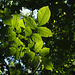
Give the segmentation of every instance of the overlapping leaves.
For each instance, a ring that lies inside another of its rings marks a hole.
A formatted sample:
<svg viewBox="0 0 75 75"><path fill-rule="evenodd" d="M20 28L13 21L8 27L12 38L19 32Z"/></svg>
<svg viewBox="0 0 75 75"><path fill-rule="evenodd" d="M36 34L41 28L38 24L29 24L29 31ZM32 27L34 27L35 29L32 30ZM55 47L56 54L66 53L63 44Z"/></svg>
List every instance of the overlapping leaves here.
<svg viewBox="0 0 75 75"><path fill-rule="evenodd" d="M11 18L3 19L3 23L9 26L8 33L9 41L13 41L12 42L10 46L12 46L8 49L10 49L10 52L13 56L14 54L16 55L16 59L18 60L20 56L21 58L25 56L23 55L28 56L27 59L28 61L32 61L31 65L32 63L32 65L35 64L34 67L36 67L40 61L41 60L43 60L43 65L44 63L45 68L52 71L53 65L51 61L47 62L47 58L45 59L45 56L49 54L50 49L45 47L43 47L43 42L42 37L51 37L52 35L52 34L51 30L45 27L39 27L42 25L46 24L48 22L51 15L51 13L48 6L44 6L46 7L41 7L43 8L39 9L37 16L37 18L38 22L36 23L33 19L33 18L26 16L22 17L24 18L22 19L21 20L19 14L14 14ZM40 59L43 58L44 58L44 59Z"/></svg>

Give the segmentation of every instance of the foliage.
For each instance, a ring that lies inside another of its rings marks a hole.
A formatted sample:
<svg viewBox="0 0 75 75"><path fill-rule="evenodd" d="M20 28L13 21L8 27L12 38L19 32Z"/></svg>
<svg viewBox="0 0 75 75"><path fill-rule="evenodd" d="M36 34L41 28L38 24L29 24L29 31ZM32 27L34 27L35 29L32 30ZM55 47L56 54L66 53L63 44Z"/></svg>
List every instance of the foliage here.
<svg viewBox="0 0 75 75"><path fill-rule="evenodd" d="M50 11L48 6L44 6L46 7L41 7L43 8L39 9L38 14L38 25L33 19L33 18L26 16L24 16L24 17L20 19L20 18L19 14L15 13L17 14L12 14L14 15L9 17L11 18L4 18L2 19L4 24L8 25L8 31L7 29L8 33L7 35L8 39L8 42L11 42L9 49L10 51L10 55L15 55L15 56L17 60L22 60L20 59L26 55L28 55L27 60L26 58L23 60L26 60L26 62L30 62L31 65L35 65L34 66L31 66L32 70L34 70L36 68L40 61L42 61L42 57L43 59L45 55L49 54L49 49L47 48L42 49L43 47L43 42L42 37L51 37L52 35L52 33L48 28L44 27L39 27L39 26L47 23L50 17L51 16L47 16L48 14L50 15ZM53 66L52 68L51 66L48 62L47 64L45 63L42 64L47 68L45 69L52 70ZM46 12L47 10L47 13L43 14L44 10ZM51 60L50 63L52 64ZM41 14L39 13L40 11L41 13ZM45 61L44 58L43 61ZM50 68L48 67L49 65L50 67ZM25 25L24 23L25 21ZM33 46L32 44L33 42ZM41 53L40 51L41 49ZM40 52L40 56L39 54ZM44 52L44 56L43 54ZM42 19L39 19L40 18Z"/></svg>
<svg viewBox="0 0 75 75"><path fill-rule="evenodd" d="M14 74L19 75L21 74L26 75L30 74L34 75L34 72L36 75L40 74L41 75L74 75L75 71L75 49L75 18L74 20L75 13L74 7L75 9L75 1L73 0L34 0L0 0L0 74L6 74L10 75ZM31 10L32 10L32 12L30 16L23 16L19 14L22 7L25 7ZM40 10L37 14L37 19L34 20L33 15L34 8L35 9ZM51 9L51 13L49 9L49 7ZM40 16L41 14L41 18ZM44 6L46 7L43 7ZM41 8L42 7L44 8ZM46 12L47 11L49 12Z"/></svg>

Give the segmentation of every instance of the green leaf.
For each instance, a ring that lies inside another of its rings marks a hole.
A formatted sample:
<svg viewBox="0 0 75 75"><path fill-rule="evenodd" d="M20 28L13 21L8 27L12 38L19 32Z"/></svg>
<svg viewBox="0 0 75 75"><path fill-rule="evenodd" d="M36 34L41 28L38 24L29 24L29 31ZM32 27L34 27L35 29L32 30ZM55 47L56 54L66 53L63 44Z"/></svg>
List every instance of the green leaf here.
<svg viewBox="0 0 75 75"><path fill-rule="evenodd" d="M39 10L37 15L38 21L39 26L43 25L47 23L51 15L51 14L50 10L48 6L45 6L40 9Z"/></svg>
<svg viewBox="0 0 75 75"><path fill-rule="evenodd" d="M20 55L21 59L23 57L25 53L21 51Z"/></svg>
<svg viewBox="0 0 75 75"><path fill-rule="evenodd" d="M11 17L7 18L9 17L7 17L2 20L4 24L12 26L13 25L12 22L13 18Z"/></svg>
<svg viewBox="0 0 75 75"><path fill-rule="evenodd" d="M10 54L13 55L16 53L16 48L14 47L9 47L10 51Z"/></svg>
<svg viewBox="0 0 75 75"><path fill-rule="evenodd" d="M18 37L21 39L25 38L24 37L23 35L19 34L18 33Z"/></svg>
<svg viewBox="0 0 75 75"><path fill-rule="evenodd" d="M36 23L32 18L27 16L28 17L24 17L24 20L27 26L28 26L32 29L36 29L37 27Z"/></svg>
<svg viewBox="0 0 75 75"><path fill-rule="evenodd" d="M18 61L19 57L19 53L20 49L18 48L17 47L16 54L16 58Z"/></svg>
<svg viewBox="0 0 75 75"><path fill-rule="evenodd" d="M9 39L7 40L12 41L16 39L16 34L13 30L13 32L10 33L12 34L8 34Z"/></svg>
<svg viewBox="0 0 75 75"><path fill-rule="evenodd" d="M43 47L45 48L41 49L40 48L39 54L42 56L47 56L45 55L49 54L49 52L50 48Z"/></svg>
<svg viewBox="0 0 75 75"><path fill-rule="evenodd" d="M33 33L32 35L32 39L34 42L38 42L42 41L42 39L40 35L36 33Z"/></svg>
<svg viewBox="0 0 75 75"><path fill-rule="evenodd" d="M43 46L43 41L39 41L41 42L36 42L36 43L33 50L36 52L40 52L39 51Z"/></svg>
<svg viewBox="0 0 75 75"><path fill-rule="evenodd" d="M31 65L33 69L34 67L34 70L36 66L37 67L41 59L40 56L35 56L34 59L33 58Z"/></svg>
<svg viewBox="0 0 75 75"><path fill-rule="evenodd" d="M51 70L52 72L53 68L53 63L49 60L51 59L49 59L45 57L44 56L43 61L44 66L47 70Z"/></svg>
<svg viewBox="0 0 75 75"><path fill-rule="evenodd" d="M38 33L43 37L51 37L52 35L52 34L51 30L46 27L38 27L37 29L37 33Z"/></svg>
<svg viewBox="0 0 75 75"><path fill-rule="evenodd" d="M21 29L19 25L16 27L16 33L21 33Z"/></svg>
<svg viewBox="0 0 75 75"><path fill-rule="evenodd" d="M34 46L34 42L33 41L29 41L28 46L30 48L32 48Z"/></svg>
<svg viewBox="0 0 75 75"><path fill-rule="evenodd" d="M32 29L31 31L30 27L25 27L25 36L30 36L32 33Z"/></svg>
<svg viewBox="0 0 75 75"><path fill-rule="evenodd" d="M16 28L19 23L20 19L19 14L15 14L14 13L13 18L8 16L8 18L7 16L4 20L3 18L3 22L4 24L12 26Z"/></svg>
<svg viewBox="0 0 75 75"><path fill-rule="evenodd" d="M25 28L25 26L22 18L20 21L19 19L19 26L23 28Z"/></svg>
<svg viewBox="0 0 75 75"><path fill-rule="evenodd" d="M17 37L15 40L16 45L21 46L19 45L24 45L22 41Z"/></svg>
<svg viewBox="0 0 75 75"><path fill-rule="evenodd" d="M14 27L17 27L19 23L20 19L19 14L14 14L13 17L12 23Z"/></svg>
<svg viewBox="0 0 75 75"><path fill-rule="evenodd" d="M35 53L31 51L30 51L26 53L26 56L29 61L32 61L30 60L34 59L35 55Z"/></svg>

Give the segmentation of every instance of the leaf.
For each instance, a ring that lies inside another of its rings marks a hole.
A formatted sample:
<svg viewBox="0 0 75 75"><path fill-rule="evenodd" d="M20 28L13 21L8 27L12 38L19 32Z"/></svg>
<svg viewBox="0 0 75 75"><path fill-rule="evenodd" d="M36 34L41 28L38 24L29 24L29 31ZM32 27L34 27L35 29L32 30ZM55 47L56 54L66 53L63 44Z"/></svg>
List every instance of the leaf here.
<svg viewBox="0 0 75 75"><path fill-rule="evenodd" d="M19 34L18 33L18 37L21 39L25 38L24 37L23 35Z"/></svg>
<svg viewBox="0 0 75 75"><path fill-rule="evenodd" d="M21 29L19 25L16 27L16 33L21 33Z"/></svg>
<svg viewBox="0 0 75 75"><path fill-rule="evenodd" d="M9 47L10 51L10 54L13 55L16 53L16 48L14 47Z"/></svg>
<svg viewBox="0 0 75 75"><path fill-rule="evenodd" d="M30 51L26 53L26 56L27 60L32 61L30 60L34 59L35 55L35 53L31 51Z"/></svg>
<svg viewBox="0 0 75 75"><path fill-rule="evenodd" d="M13 25L12 22L13 18L11 17L7 18L9 17L7 17L2 20L4 24L12 26Z"/></svg>
<svg viewBox="0 0 75 75"><path fill-rule="evenodd" d="M18 61L19 57L19 53L20 49L18 48L17 47L16 54L16 58Z"/></svg>
<svg viewBox="0 0 75 75"><path fill-rule="evenodd" d="M37 29L37 33L38 33L43 37L51 37L52 35L52 34L51 30L46 27L38 27Z"/></svg>
<svg viewBox="0 0 75 75"><path fill-rule="evenodd" d="M25 26L22 18L20 21L19 19L19 26L23 28L25 28Z"/></svg>
<svg viewBox="0 0 75 75"><path fill-rule="evenodd" d="M30 36L32 33L32 29L31 31L30 27L25 27L25 36Z"/></svg>
<svg viewBox="0 0 75 75"><path fill-rule="evenodd" d="M15 40L16 45L21 46L19 45L24 45L22 41L17 37Z"/></svg>
<svg viewBox="0 0 75 75"><path fill-rule="evenodd" d="M51 59L49 59L45 57L44 56L43 61L44 66L47 70L51 70L52 72L53 68L53 63L49 60Z"/></svg>
<svg viewBox="0 0 75 75"><path fill-rule="evenodd" d="M19 23L20 19L19 14L14 14L13 17L12 23L14 27L17 27Z"/></svg>
<svg viewBox="0 0 75 75"><path fill-rule="evenodd" d="M35 56L34 59L33 59L31 64L32 68L33 68L37 67L41 59L40 56Z"/></svg>
<svg viewBox="0 0 75 75"><path fill-rule="evenodd" d="M50 10L48 6L45 6L40 9L39 10L37 15L38 21L39 26L43 25L47 23L51 15L51 14Z"/></svg>
<svg viewBox="0 0 75 75"><path fill-rule="evenodd" d="M34 42L33 41L29 41L28 46L30 48L32 48L34 46Z"/></svg>
<svg viewBox="0 0 75 75"><path fill-rule="evenodd" d="M39 51L43 46L43 41L39 41L41 42L36 42L36 43L33 50L36 52L40 52Z"/></svg>
<svg viewBox="0 0 75 75"><path fill-rule="evenodd" d="M16 34L13 30L13 32L10 33L12 34L8 34L9 39L7 40L12 41L16 39Z"/></svg>
<svg viewBox="0 0 75 75"><path fill-rule="evenodd" d="M41 49L40 48L39 54L42 56L47 56L45 55L49 54L49 52L50 48L43 47L45 48Z"/></svg>
<svg viewBox="0 0 75 75"><path fill-rule="evenodd" d="M36 33L33 33L32 35L32 39L34 42L38 42L42 41L42 39L40 35Z"/></svg>
<svg viewBox="0 0 75 75"><path fill-rule="evenodd" d="M20 55L21 59L23 57L25 53L21 51Z"/></svg>
<svg viewBox="0 0 75 75"><path fill-rule="evenodd" d="M20 19L19 14L14 14L13 17L7 16L9 17L4 18L3 21L4 24L12 26L16 28L19 23Z"/></svg>
<svg viewBox="0 0 75 75"><path fill-rule="evenodd" d="M24 17L24 20L27 26L28 26L32 29L36 29L37 27L36 23L32 18L27 16L28 17Z"/></svg>

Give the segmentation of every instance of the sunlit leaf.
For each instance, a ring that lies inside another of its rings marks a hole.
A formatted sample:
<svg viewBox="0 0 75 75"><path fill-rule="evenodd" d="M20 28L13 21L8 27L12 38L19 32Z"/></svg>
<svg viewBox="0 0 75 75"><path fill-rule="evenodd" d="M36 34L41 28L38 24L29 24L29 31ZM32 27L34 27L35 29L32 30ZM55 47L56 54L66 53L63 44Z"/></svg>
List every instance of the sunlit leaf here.
<svg viewBox="0 0 75 75"><path fill-rule="evenodd" d="M17 37L15 40L16 45L19 45L17 46L23 45L23 42Z"/></svg>
<svg viewBox="0 0 75 75"><path fill-rule="evenodd" d="M25 27L25 36L30 36L32 33L32 29L31 31L30 27Z"/></svg>
<svg viewBox="0 0 75 75"><path fill-rule="evenodd" d="M21 51L20 55L21 59L23 57L25 53Z"/></svg>
<svg viewBox="0 0 75 75"><path fill-rule="evenodd" d="M40 35L36 33L33 33L32 35L32 39L34 42L38 42L43 40L42 39Z"/></svg>
<svg viewBox="0 0 75 75"><path fill-rule="evenodd" d="M16 33L21 33L21 29L19 25L16 27Z"/></svg>
<svg viewBox="0 0 75 75"><path fill-rule="evenodd" d="M19 19L19 26L23 28L25 28L25 26L22 18L20 21Z"/></svg>
<svg viewBox="0 0 75 75"><path fill-rule="evenodd" d="M24 17L24 20L27 26L28 26L32 29L36 29L37 27L36 22L30 17Z"/></svg>
<svg viewBox="0 0 75 75"><path fill-rule="evenodd" d="M29 41L28 46L30 48L32 48L34 46L34 42L33 41Z"/></svg>
<svg viewBox="0 0 75 75"><path fill-rule="evenodd" d="M39 41L41 42L36 42L36 43L33 50L36 52L40 52L39 51L43 46L43 41Z"/></svg>
<svg viewBox="0 0 75 75"><path fill-rule="evenodd" d="M48 6L45 6L40 9L39 10L37 15L38 19L38 22L39 26L43 25L47 23L51 15L51 14L50 10Z"/></svg>
<svg viewBox="0 0 75 75"><path fill-rule="evenodd" d="M46 27L38 27L37 29L37 33L38 33L43 37L51 37L52 35L52 34L51 30Z"/></svg>
<svg viewBox="0 0 75 75"><path fill-rule="evenodd" d="M18 27L17 26L19 23L20 19L19 14L14 14L13 17L12 23L14 27Z"/></svg>
<svg viewBox="0 0 75 75"><path fill-rule="evenodd" d="M50 48L43 47L45 48L41 49L40 48L39 54L42 56L47 56L45 55L49 54L49 52Z"/></svg>
<svg viewBox="0 0 75 75"><path fill-rule="evenodd" d="M44 57L43 60L44 67L48 70L51 70L52 72L53 68L53 64L48 58Z"/></svg>
<svg viewBox="0 0 75 75"><path fill-rule="evenodd" d="M19 54L20 52L19 53L20 49L18 48L17 47L16 54L16 59L18 60L20 56Z"/></svg>
<svg viewBox="0 0 75 75"><path fill-rule="evenodd" d="M19 34L18 33L18 37L21 39L25 38L24 37L23 35Z"/></svg>
<svg viewBox="0 0 75 75"><path fill-rule="evenodd" d="M16 33L14 32L12 32L8 35L9 39L7 40L12 41L16 39Z"/></svg>
<svg viewBox="0 0 75 75"><path fill-rule="evenodd" d="M14 27L17 27L18 24L19 24L19 21L20 21L20 17L19 17L19 14L14 14L13 17L10 17L9 16L4 19L3 19L3 23L7 25L9 25ZM8 18L9 17L9 18Z"/></svg>
<svg viewBox="0 0 75 75"><path fill-rule="evenodd" d="M16 48L14 47L9 47L10 51L10 54L13 55L16 53Z"/></svg>

